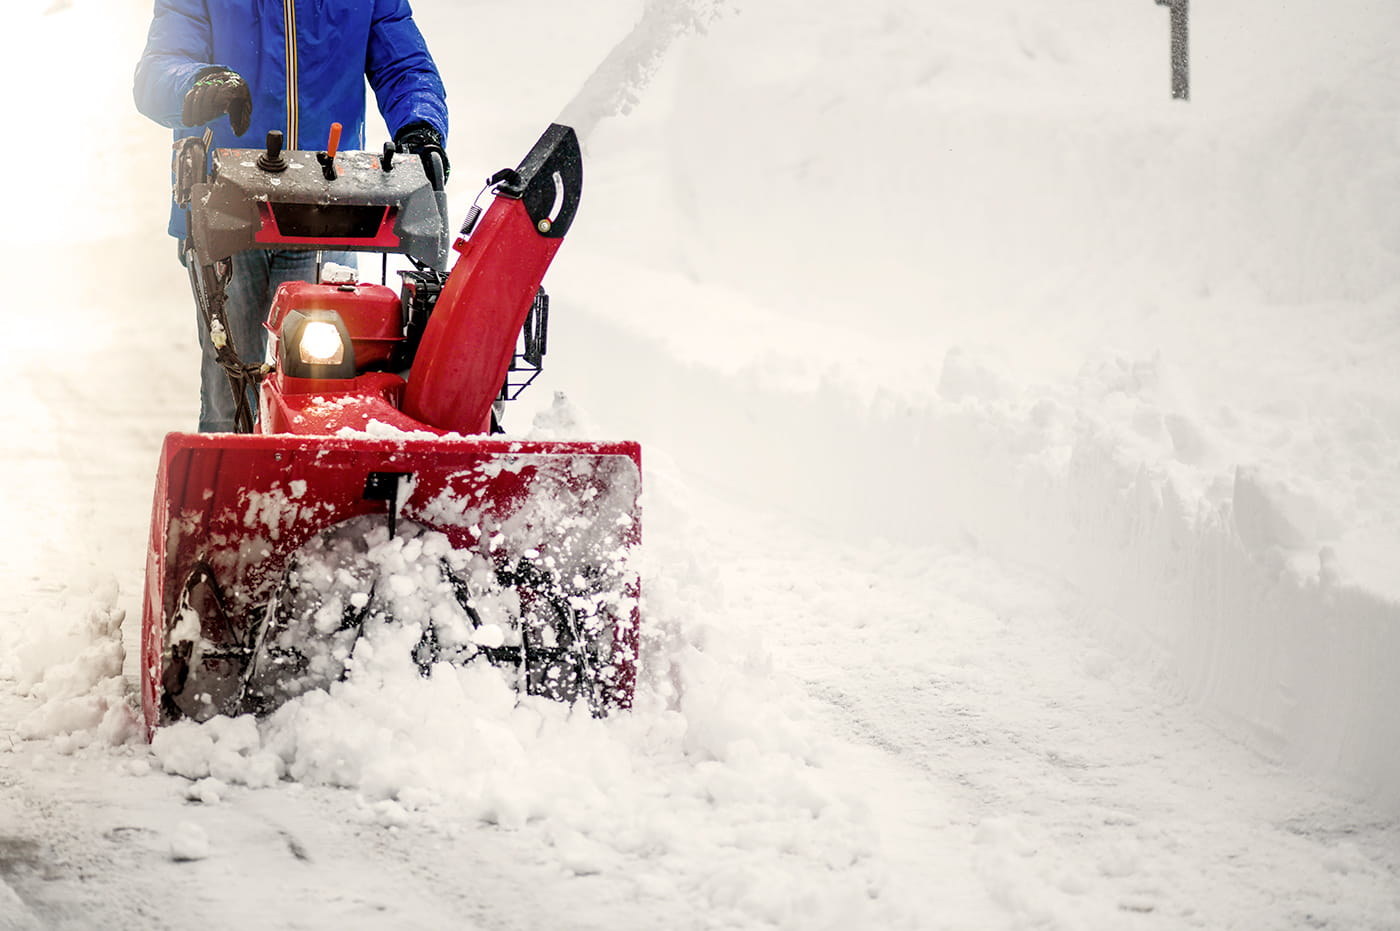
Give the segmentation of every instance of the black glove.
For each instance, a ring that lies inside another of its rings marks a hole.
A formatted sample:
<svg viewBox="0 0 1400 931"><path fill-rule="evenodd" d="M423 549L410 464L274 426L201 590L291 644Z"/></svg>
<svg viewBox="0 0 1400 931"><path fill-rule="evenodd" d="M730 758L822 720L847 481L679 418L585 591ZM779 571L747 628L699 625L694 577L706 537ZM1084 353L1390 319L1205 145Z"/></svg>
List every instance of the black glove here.
<svg viewBox="0 0 1400 931"><path fill-rule="evenodd" d="M220 66L202 70L183 100L182 123L191 127L206 124L227 112L234 135L240 136L247 132L250 122L252 106L250 91L244 79L236 73Z"/></svg>
<svg viewBox="0 0 1400 931"><path fill-rule="evenodd" d="M425 174L428 169L430 155L435 152L439 155L443 168L445 181L450 174L450 163L443 147L441 134L431 125L424 121L414 121L403 126L394 137L394 141L399 151L419 155L424 164Z"/></svg>

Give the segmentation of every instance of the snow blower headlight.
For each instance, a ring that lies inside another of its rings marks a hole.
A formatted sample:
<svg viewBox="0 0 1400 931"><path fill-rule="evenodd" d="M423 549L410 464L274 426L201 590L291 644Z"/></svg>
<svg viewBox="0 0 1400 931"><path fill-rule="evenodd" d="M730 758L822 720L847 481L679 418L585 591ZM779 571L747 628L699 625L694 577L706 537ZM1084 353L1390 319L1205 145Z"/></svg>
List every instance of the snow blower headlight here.
<svg viewBox="0 0 1400 931"><path fill-rule="evenodd" d="M343 362L345 347L334 324L323 320L309 320L302 331L298 347L301 362L311 365L332 365Z"/></svg>
<svg viewBox="0 0 1400 931"><path fill-rule="evenodd" d="M282 323L279 350L281 367L284 373L291 377L325 379L353 378L355 374L354 352L347 327L337 312L329 310L293 311L287 313Z"/></svg>

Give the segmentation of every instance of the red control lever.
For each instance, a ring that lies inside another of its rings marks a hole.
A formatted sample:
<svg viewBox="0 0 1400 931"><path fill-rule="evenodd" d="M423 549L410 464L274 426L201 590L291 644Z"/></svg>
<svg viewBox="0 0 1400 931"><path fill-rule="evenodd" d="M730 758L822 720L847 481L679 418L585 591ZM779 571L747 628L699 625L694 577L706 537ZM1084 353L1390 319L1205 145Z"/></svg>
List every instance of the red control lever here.
<svg viewBox="0 0 1400 931"><path fill-rule="evenodd" d="M337 121L331 124L327 147L325 151L317 153L317 158L321 165L324 177L329 181L334 181L337 177L334 165L334 161L340 140L343 125Z"/></svg>

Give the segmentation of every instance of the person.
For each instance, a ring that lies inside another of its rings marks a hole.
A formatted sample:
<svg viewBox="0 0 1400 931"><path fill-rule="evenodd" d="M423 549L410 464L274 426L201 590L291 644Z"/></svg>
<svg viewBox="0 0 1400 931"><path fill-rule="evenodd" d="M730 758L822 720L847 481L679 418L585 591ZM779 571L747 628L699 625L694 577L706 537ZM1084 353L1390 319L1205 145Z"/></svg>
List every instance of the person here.
<svg viewBox="0 0 1400 931"><path fill-rule="evenodd" d="M213 147L259 148L270 130L283 131L286 149L325 147L332 122L342 123L342 149L363 149L367 78L389 132L402 150L421 155L435 151L446 165L448 118L444 85L406 0L156 0L147 43L135 70L133 89L136 106L144 115L173 130L175 140L213 130ZM279 283L313 277L317 258L313 252L267 250L235 254L225 308L235 346L244 362L261 360L267 349L262 322ZM208 330L200 319L201 373L199 429L204 432L233 430L236 405L226 377L216 361ZM172 205L169 232L182 241L186 234L186 213ZM325 255L325 260L354 265L353 255Z"/></svg>

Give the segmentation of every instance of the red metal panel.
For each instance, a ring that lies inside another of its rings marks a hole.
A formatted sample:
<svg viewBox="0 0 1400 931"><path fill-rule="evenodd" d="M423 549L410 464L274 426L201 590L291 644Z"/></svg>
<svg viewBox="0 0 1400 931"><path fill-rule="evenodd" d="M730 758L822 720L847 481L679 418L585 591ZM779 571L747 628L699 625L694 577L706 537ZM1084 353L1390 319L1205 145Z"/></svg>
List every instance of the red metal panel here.
<svg viewBox="0 0 1400 931"><path fill-rule="evenodd" d="M345 430L361 433L368 432L373 421L407 434L439 433L434 430L403 415L397 406L405 381L393 373L370 372L345 380L325 380L294 378L275 372L264 379L261 390L259 432L264 434L335 435Z"/></svg>

